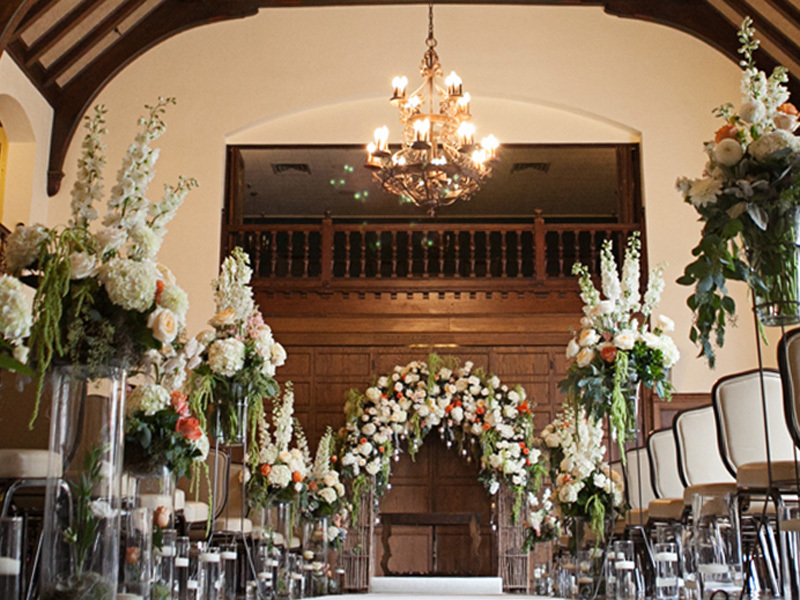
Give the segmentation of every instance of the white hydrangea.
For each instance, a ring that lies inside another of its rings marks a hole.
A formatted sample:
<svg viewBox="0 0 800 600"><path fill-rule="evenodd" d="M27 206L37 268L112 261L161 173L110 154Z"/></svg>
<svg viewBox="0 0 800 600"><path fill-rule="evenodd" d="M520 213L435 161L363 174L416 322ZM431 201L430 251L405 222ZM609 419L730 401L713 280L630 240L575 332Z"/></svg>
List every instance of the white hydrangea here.
<svg viewBox="0 0 800 600"><path fill-rule="evenodd" d="M118 257L114 257L104 265L101 271L101 279L111 301L126 310L132 310L140 312L146 312L154 303L159 273L155 263L150 260L137 261Z"/></svg>
<svg viewBox="0 0 800 600"><path fill-rule="evenodd" d="M783 130L777 130L767 133L751 143L748 149L751 156L759 161L763 161L767 160L775 154L782 151L790 151L794 153L800 152L800 139L789 131Z"/></svg>
<svg viewBox="0 0 800 600"><path fill-rule="evenodd" d="M18 274L24 269L32 265L41 251L43 244L47 243L49 235L45 227L40 224L29 226L18 225L8 237L5 253L5 265L9 273Z"/></svg>
<svg viewBox="0 0 800 600"><path fill-rule="evenodd" d="M168 284L163 289L158 303L163 307L170 310L182 320L184 319L189 307L188 296L184 290L177 285L173 284Z"/></svg>
<svg viewBox="0 0 800 600"><path fill-rule="evenodd" d="M245 345L240 341L234 338L227 338L214 341L208 349L208 361L210 369L215 373L224 377L231 377L237 373L244 365L245 351Z"/></svg>
<svg viewBox="0 0 800 600"><path fill-rule="evenodd" d="M278 464L273 466L267 478L269 484L281 488L286 488L292 480L292 473L289 467L285 465Z"/></svg>
<svg viewBox="0 0 800 600"><path fill-rule="evenodd" d="M138 411L143 411L146 416L151 416L170 405L170 395L168 391L160 385L152 383L148 383L137 386L128 396L126 400L126 413L129 417Z"/></svg>
<svg viewBox="0 0 800 600"><path fill-rule="evenodd" d="M0 275L0 336L7 341L15 343L29 336L32 323L31 308L29 298L25 295L21 282L15 278L8 275Z"/></svg>

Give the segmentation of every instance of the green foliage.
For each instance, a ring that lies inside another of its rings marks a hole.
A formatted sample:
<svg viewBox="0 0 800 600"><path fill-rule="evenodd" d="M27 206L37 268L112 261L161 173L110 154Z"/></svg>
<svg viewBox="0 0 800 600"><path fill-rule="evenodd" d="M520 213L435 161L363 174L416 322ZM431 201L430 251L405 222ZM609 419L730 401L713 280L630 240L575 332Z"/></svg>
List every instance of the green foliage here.
<svg viewBox="0 0 800 600"><path fill-rule="evenodd" d="M138 411L126 419L125 428L125 468L133 473L148 473L156 471L164 465L178 478L191 475L191 468L197 457L201 455L200 450L176 430L179 415L173 409L163 409L152 415L147 415L142 411Z"/></svg>

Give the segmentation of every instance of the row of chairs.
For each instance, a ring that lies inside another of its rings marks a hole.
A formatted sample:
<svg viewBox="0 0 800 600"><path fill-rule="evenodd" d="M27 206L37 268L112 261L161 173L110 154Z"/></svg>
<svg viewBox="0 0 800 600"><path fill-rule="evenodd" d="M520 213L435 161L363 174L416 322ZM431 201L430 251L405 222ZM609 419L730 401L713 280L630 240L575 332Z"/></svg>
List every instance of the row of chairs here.
<svg viewBox="0 0 800 600"><path fill-rule="evenodd" d="M723 377L713 385L710 404L682 411L675 415L672 427L654 431L647 437L645 446L628 451L626 472L629 504L632 508L627 524L651 529L658 523L680 522L690 518L691 498L696 494L736 494L745 500L746 514L743 524L750 523L752 549L758 550L766 581L753 582L754 586L768 587L775 596L784 596L790 588L785 570L787 557L781 543L780 528L796 528L798 523L776 519L779 509L787 502L796 502L800 491L800 472L797 449L800 444L800 328L785 335L778 347L779 369L752 370Z"/></svg>

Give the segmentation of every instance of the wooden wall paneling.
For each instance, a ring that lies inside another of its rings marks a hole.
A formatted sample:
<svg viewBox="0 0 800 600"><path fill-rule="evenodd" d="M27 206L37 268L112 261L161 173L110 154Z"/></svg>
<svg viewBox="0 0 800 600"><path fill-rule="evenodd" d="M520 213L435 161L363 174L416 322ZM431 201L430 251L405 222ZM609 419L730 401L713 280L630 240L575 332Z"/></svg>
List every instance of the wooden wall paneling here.
<svg viewBox="0 0 800 600"><path fill-rule="evenodd" d="M652 403L653 421L653 430L658 429L671 427L674 416L680 411L686 409L711 404L711 394L710 393L688 393L674 394L671 401L667 402L655 398Z"/></svg>

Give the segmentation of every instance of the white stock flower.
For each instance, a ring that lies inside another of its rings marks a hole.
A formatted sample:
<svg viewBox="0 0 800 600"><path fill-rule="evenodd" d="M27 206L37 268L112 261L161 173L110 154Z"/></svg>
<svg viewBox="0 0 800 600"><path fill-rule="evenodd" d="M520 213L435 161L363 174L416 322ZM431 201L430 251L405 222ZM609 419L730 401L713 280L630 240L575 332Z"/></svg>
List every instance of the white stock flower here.
<svg viewBox="0 0 800 600"><path fill-rule="evenodd" d="M17 274L22 270L32 265L38 256L49 236L45 227L39 224L29 226L18 225L8 237L5 252L5 264L8 271L12 274Z"/></svg>
<svg viewBox="0 0 800 600"><path fill-rule="evenodd" d="M754 99L750 99L741 106L738 113L740 118L747 123L757 124L763 121L767 115L765 104L759 100Z"/></svg>
<svg viewBox="0 0 800 600"><path fill-rule="evenodd" d="M657 317L655 328L660 330L664 332L672 332L675 328L675 324L673 320L662 314Z"/></svg>
<svg viewBox="0 0 800 600"><path fill-rule="evenodd" d="M111 227L100 230L94 235L99 248L100 254L104 254L116 251L126 243L127 239L127 233L125 230L118 227Z"/></svg>

